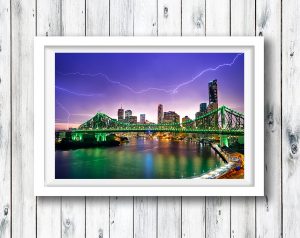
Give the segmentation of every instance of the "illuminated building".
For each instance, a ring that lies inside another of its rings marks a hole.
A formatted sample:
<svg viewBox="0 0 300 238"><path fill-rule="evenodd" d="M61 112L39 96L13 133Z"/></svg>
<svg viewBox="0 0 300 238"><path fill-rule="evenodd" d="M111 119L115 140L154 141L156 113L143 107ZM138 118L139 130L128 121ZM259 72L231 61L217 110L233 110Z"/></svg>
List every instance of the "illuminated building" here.
<svg viewBox="0 0 300 238"><path fill-rule="evenodd" d="M207 112L207 103L200 103L200 113L204 114L205 113Z"/></svg>
<svg viewBox="0 0 300 238"><path fill-rule="evenodd" d="M178 122L179 124L180 120L180 117L176 112L172 111L167 111L169 112L164 112L164 116L163 121L165 123L176 123Z"/></svg>
<svg viewBox="0 0 300 238"><path fill-rule="evenodd" d="M133 124L137 124L137 116L129 116L129 123Z"/></svg>
<svg viewBox="0 0 300 238"><path fill-rule="evenodd" d="M145 124L146 122L146 115L144 114L140 114L140 122L141 124Z"/></svg>
<svg viewBox="0 0 300 238"><path fill-rule="evenodd" d="M218 90L217 79L214 80L209 82L208 86L209 92L209 104L207 108L208 113L209 112L212 111L216 109L218 109ZM218 118L219 117L215 116L215 119L210 122L211 126L212 127L216 128L218 123Z"/></svg>
<svg viewBox="0 0 300 238"><path fill-rule="evenodd" d="M217 79L214 80L209 82L208 86L209 92L209 104L211 104L215 103L217 108L218 108L218 90Z"/></svg>
<svg viewBox="0 0 300 238"><path fill-rule="evenodd" d="M124 109L122 109L122 106L119 110L118 108L118 121L124 121Z"/></svg>
<svg viewBox="0 0 300 238"><path fill-rule="evenodd" d="M126 110L125 113L125 121L128 122L129 122L129 117L132 116L132 110Z"/></svg>
<svg viewBox="0 0 300 238"><path fill-rule="evenodd" d="M158 123L162 123L163 121L163 114L164 116L163 110L163 106L164 105L160 104L158 106Z"/></svg>
<svg viewBox="0 0 300 238"><path fill-rule="evenodd" d="M193 127L194 123L194 121L190 121L192 120L187 116L186 116L182 118L182 127Z"/></svg>

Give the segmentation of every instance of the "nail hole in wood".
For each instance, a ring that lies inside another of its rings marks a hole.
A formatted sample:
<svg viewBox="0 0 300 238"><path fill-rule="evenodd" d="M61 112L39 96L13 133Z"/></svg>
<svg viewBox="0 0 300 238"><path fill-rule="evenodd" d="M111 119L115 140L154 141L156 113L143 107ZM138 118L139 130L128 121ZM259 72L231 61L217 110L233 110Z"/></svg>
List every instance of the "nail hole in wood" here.
<svg viewBox="0 0 300 238"><path fill-rule="evenodd" d="M164 17L167 18L168 16L168 7L165 6L164 9Z"/></svg>

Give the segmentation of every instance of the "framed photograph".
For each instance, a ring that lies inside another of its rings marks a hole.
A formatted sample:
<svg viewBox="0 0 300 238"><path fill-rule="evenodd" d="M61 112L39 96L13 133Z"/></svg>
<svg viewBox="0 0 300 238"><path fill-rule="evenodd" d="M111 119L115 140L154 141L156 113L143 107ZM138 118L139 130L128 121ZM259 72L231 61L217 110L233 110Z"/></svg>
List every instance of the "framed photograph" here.
<svg viewBox="0 0 300 238"><path fill-rule="evenodd" d="M263 37L36 37L34 51L35 60L34 99L34 163L35 168L34 185L36 196L262 196L264 192L264 80L263 76L264 62Z"/></svg>

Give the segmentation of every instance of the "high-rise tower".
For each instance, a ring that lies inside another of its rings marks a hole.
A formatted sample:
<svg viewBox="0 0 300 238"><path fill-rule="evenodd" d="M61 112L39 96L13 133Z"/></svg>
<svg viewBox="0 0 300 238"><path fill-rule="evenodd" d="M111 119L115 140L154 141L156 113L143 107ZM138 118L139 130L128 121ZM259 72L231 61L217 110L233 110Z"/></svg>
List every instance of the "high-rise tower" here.
<svg viewBox="0 0 300 238"><path fill-rule="evenodd" d="M122 109L122 106L119 110L118 108L118 121L124 121L124 109Z"/></svg>
<svg viewBox="0 0 300 238"><path fill-rule="evenodd" d="M158 106L158 123L162 123L163 121L163 106L164 105L160 104Z"/></svg>
<svg viewBox="0 0 300 238"><path fill-rule="evenodd" d="M218 108L218 90L217 79L214 80L209 82L208 86L209 92L209 104L214 104L212 103L216 104L216 108Z"/></svg>

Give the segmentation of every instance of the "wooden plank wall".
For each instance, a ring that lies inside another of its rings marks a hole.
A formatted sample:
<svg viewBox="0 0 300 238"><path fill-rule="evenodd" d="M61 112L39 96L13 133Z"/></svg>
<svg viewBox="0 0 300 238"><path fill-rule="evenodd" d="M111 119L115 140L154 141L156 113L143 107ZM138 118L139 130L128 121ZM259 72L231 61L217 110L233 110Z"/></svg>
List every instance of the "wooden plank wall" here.
<svg viewBox="0 0 300 238"><path fill-rule="evenodd" d="M300 189L298 185L300 178L299 156L300 136L300 101L297 93L300 87L300 5L299 0L115 0L0 0L0 238L68 237L133 238L252 237L300 237ZM256 35L265 37L265 185L265 196L260 198L228 197L91 197L78 197L74 198L60 197L34 198L33 193L33 41L34 35L43 36L162 36L175 35L179 36Z"/></svg>

